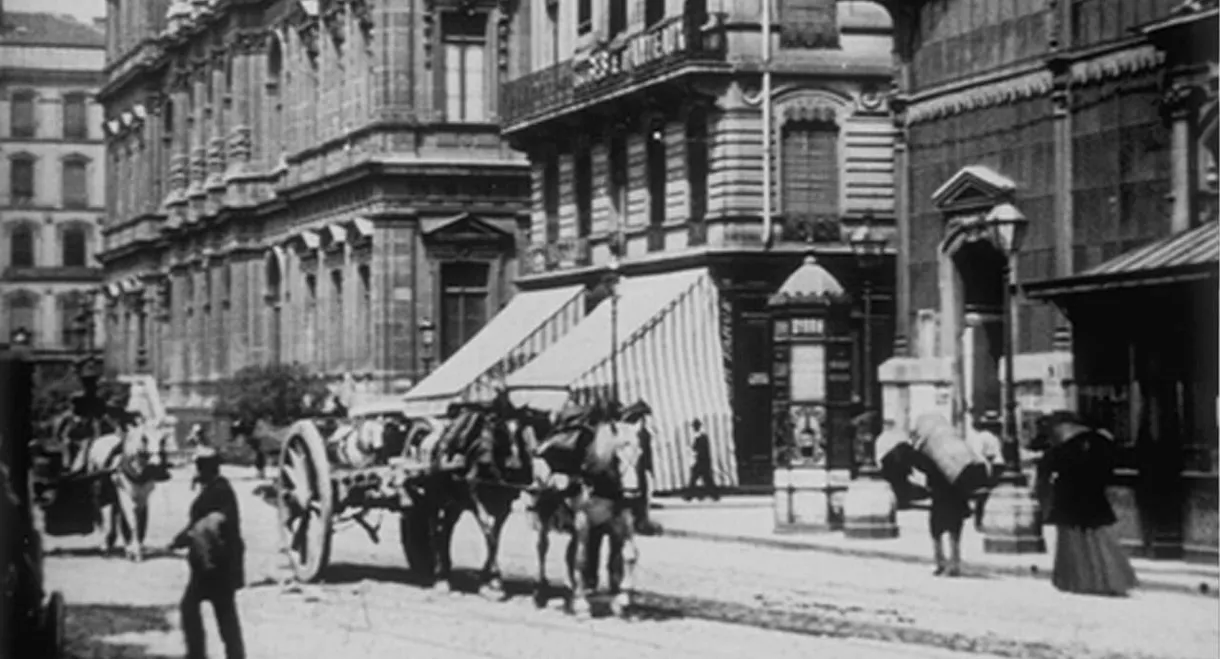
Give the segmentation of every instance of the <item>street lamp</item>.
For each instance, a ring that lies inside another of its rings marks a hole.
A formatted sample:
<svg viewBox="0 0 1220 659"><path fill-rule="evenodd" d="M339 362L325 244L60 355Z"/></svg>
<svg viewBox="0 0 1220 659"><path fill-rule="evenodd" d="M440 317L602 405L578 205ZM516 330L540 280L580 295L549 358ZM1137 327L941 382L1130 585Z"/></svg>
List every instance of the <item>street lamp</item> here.
<svg viewBox="0 0 1220 659"><path fill-rule="evenodd" d="M618 286L620 264L617 250L610 255L605 282L609 292L611 309L610 355L611 375L611 401L617 405L619 398L619 381L617 357L618 347Z"/></svg>
<svg viewBox="0 0 1220 659"><path fill-rule="evenodd" d="M985 217L996 245L1005 254L1004 287L1004 308L1005 312L1004 355L1005 362L1004 401L1005 409L1003 433L1006 469L1001 478L1006 482L1020 483L1024 480L1020 472L1016 410L1014 366L1016 319L1013 296L1017 283L1015 264L1029 222L1020 210L1010 203L1005 202L995 206Z"/></svg>
<svg viewBox="0 0 1220 659"><path fill-rule="evenodd" d="M871 315L872 281L873 270L882 262L888 240L872 230L873 215L870 213L865 216L863 224L849 236L849 243L862 277L863 317L863 359L864 365L862 381L863 389L863 400L865 411L870 412L873 406L872 363L872 319Z"/></svg>
<svg viewBox="0 0 1220 659"><path fill-rule="evenodd" d="M425 318L419 322L418 329L423 350L421 357L423 361L425 375L430 374L433 358L433 349L435 341L435 333L436 329L434 323L429 319Z"/></svg>

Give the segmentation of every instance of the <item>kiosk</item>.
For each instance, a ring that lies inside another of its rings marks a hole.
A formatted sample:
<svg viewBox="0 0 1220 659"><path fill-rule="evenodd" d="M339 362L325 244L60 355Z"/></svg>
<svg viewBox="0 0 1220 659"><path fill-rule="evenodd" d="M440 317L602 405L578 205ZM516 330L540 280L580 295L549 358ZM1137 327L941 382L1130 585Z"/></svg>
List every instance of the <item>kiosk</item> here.
<svg viewBox="0 0 1220 659"><path fill-rule="evenodd" d="M842 528L842 498L850 479L853 456L854 430L852 424L853 341L850 322L850 301L838 280L819 264L813 256L807 256L802 264L769 300L773 332L772 405L775 432L774 507L777 532L828 531Z"/></svg>

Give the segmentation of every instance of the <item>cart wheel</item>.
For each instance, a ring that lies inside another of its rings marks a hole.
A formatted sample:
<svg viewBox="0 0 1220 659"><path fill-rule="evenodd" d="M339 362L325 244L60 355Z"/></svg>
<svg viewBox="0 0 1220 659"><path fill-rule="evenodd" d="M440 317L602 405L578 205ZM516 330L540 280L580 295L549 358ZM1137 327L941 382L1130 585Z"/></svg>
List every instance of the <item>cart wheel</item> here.
<svg viewBox="0 0 1220 659"><path fill-rule="evenodd" d="M432 519L424 505L414 505L409 508L403 510L400 517L400 539L409 570L420 575L431 575L434 571L434 558L431 539L432 531L430 523Z"/></svg>
<svg viewBox="0 0 1220 659"><path fill-rule="evenodd" d="M332 529L333 493L329 464L322 439L313 425L308 422L299 422L292 430L283 446L276 484L281 537L282 543L289 556L293 571L297 579L304 582L314 582L326 566L329 556Z"/></svg>
<svg viewBox="0 0 1220 659"><path fill-rule="evenodd" d="M58 591L53 591L48 599L43 612L42 631L43 651L38 655L53 659L58 659L64 655L66 606L62 594Z"/></svg>

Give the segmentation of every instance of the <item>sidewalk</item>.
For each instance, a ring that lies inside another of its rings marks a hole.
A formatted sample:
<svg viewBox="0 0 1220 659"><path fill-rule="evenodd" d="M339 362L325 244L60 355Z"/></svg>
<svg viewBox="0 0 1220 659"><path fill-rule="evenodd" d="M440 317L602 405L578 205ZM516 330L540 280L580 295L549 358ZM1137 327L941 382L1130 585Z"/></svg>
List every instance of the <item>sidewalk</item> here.
<svg viewBox="0 0 1220 659"><path fill-rule="evenodd" d="M775 533L771 497L729 496L717 501L690 502L668 497L653 500L652 520L662 526L662 535L799 550L808 550L921 564L933 565L927 526L927 511L921 509L898 511L899 537L891 539L849 539L840 531L820 533ZM1055 529L1052 525L1042 528L1048 551L1042 554L1007 555L984 553L982 535L974 529L972 519L967 521L962 541L963 567L966 571L1049 580L1052 573L1055 543ZM1206 564L1133 558L1132 563L1143 589L1170 591L1214 597L1220 592L1220 566Z"/></svg>

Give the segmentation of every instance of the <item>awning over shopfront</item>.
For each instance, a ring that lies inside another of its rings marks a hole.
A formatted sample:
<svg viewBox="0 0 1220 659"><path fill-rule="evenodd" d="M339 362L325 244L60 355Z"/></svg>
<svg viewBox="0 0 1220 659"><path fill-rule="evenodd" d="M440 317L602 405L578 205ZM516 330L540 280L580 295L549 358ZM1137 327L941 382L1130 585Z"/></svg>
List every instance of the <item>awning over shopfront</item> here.
<svg viewBox="0 0 1220 659"><path fill-rule="evenodd" d="M493 394L494 388L507 375L536 357L576 326L584 316L583 286L570 286L548 290L518 292L498 314L455 354L404 395L408 415L426 415L443 414L450 403L459 400L476 400L488 398Z"/></svg>
<svg viewBox="0 0 1220 659"><path fill-rule="evenodd" d="M711 441L718 485L733 485L737 482L731 411L720 332L718 291L707 270L699 269L624 279L618 286L618 374L621 397L626 405L641 398L652 407L654 480L657 491L672 491L682 487L691 462L692 420L700 420ZM611 302L604 302L574 330L539 357L507 378L513 402L550 410L562 406L571 391L576 395L609 389L612 378L611 351Z"/></svg>
<svg viewBox="0 0 1220 659"><path fill-rule="evenodd" d="M1053 299L1099 291L1196 281L1216 278L1220 264L1220 222L1212 221L1123 254L1075 276L1024 284L1023 288L1030 297L1040 299Z"/></svg>

